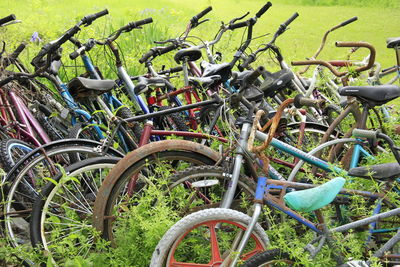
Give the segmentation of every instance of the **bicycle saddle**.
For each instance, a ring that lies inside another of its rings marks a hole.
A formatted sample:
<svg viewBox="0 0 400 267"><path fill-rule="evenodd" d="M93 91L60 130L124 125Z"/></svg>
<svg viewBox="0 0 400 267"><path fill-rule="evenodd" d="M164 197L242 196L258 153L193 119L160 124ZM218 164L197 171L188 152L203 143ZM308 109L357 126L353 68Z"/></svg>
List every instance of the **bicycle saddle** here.
<svg viewBox="0 0 400 267"><path fill-rule="evenodd" d="M219 75L211 75L213 76L203 77L189 77L189 82L201 85L203 87L207 87L216 81L220 80L221 78L221 76Z"/></svg>
<svg viewBox="0 0 400 267"><path fill-rule="evenodd" d="M186 49L182 49L177 52L174 57L174 60L179 64L184 61L185 58L187 58L187 61L195 61L201 58L202 56L201 50L200 49L190 48L184 48Z"/></svg>
<svg viewBox="0 0 400 267"><path fill-rule="evenodd" d="M135 85L134 92L137 96L138 95L147 91L149 87L150 86L159 87L163 87L165 86L170 89L174 90L175 88L174 86L165 79L161 77L150 77L152 78L139 77L138 79L138 83Z"/></svg>
<svg viewBox="0 0 400 267"><path fill-rule="evenodd" d="M335 198L342 188L346 180L342 177L338 177L328 182L314 188L298 191L288 193L284 196L284 200L287 205L291 208L296 211L309 212L319 209L331 203Z"/></svg>
<svg viewBox="0 0 400 267"><path fill-rule="evenodd" d="M387 48L394 48L398 46L400 46L400 37L391 37L393 38L389 38L386 40L387 44Z"/></svg>
<svg viewBox="0 0 400 267"><path fill-rule="evenodd" d="M69 92L74 98L81 99L93 96L101 95L102 94L108 92L116 86L115 80L96 80L80 77L78 77L71 80L68 84Z"/></svg>
<svg viewBox="0 0 400 267"><path fill-rule="evenodd" d="M349 170L348 173L350 176L354 176L364 178L371 178L381 180L386 180L398 178L400 177L400 167L399 163L395 162L391 163L387 163L367 166L360 167L356 167Z"/></svg>
<svg viewBox="0 0 400 267"><path fill-rule="evenodd" d="M224 82L228 80L231 76L231 67L229 63L213 64L212 64L208 62L204 61L201 63L202 69L203 67L203 72L202 76L205 77L211 76L214 75L220 75L221 77L221 81Z"/></svg>
<svg viewBox="0 0 400 267"><path fill-rule="evenodd" d="M339 94L343 96L352 96L356 97L361 100L365 100L372 103L374 105L381 105L386 103L400 96L400 87L393 85L378 85L376 86L350 86L344 87L339 89Z"/></svg>
<svg viewBox="0 0 400 267"><path fill-rule="evenodd" d="M264 82L261 84L260 89L264 94L267 97L273 97L277 92L286 88L293 78L293 73L289 70L283 69L275 73L265 72L267 74L264 78Z"/></svg>

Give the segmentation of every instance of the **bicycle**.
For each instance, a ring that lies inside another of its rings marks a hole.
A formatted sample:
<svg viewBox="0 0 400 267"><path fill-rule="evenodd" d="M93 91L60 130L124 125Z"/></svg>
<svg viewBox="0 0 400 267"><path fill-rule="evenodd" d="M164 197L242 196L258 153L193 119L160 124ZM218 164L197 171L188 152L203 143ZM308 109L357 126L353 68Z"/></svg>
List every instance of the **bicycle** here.
<svg viewBox="0 0 400 267"><path fill-rule="evenodd" d="M363 225L369 225L373 227L369 234L383 232L398 232L392 237L384 241L383 245L371 256L390 258L385 252L389 251L400 239L400 232L398 228L381 230L377 228L377 221L386 218L393 218L400 213L400 209L389 203L385 203L390 210L361 219L330 229L325 221L320 209L332 203L338 194L357 195L373 199L382 198L377 201L378 205L384 204L385 200L382 194L373 194L363 191L342 189L346 179L339 177L319 186L267 179L266 177L259 177L255 194L254 209L252 217L239 212L223 208L203 210L189 215L182 219L167 231L157 246L153 254L150 266L171 266L185 264L186 260L191 263L195 262L201 266L212 266L216 264L223 266L236 266L239 259L245 261L244 266L259 266L263 264L282 263L291 264L297 262L278 249L269 251L256 255L262 247L258 245L262 239L268 246L268 239L265 234L263 238L259 237L260 231L260 226L257 221L264 203L275 209L279 210L314 231L317 235L304 249L311 253L311 258L315 257L325 244L330 245L332 249L334 241L331 236L333 232L345 232ZM183 246L188 250L189 243L185 242L185 236L194 239L199 235L205 237L196 241L204 240L203 247L209 242L211 249L206 253L211 253L212 257L200 257L203 261L193 261L198 254L184 255L178 251ZM359 167L354 173L363 173L362 178L370 175L374 176L374 171L378 172L382 179L393 179L400 174L400 168L398 164L394 171L381 170L385 165L375 165L367 167ZM382 138L387 141L399 164L400 159L399 148L395 147L393 142L388 136L370 131L360 130L353 133L360 138ZM335 259L340 266L368 266L369 262L346 260L335 250ZM315 217L318 222L314 223L297 212L315 212ZM266 148L271 138L260 147L251 150L257 153ZM224 240L226 245L219 249L217 240ZM249 248L246 244L250 239L252 243ZM234 234L228 236L226 232ZM204 258L211 259L204 262ZM396 254L391 257L396 259Z"/></svg>

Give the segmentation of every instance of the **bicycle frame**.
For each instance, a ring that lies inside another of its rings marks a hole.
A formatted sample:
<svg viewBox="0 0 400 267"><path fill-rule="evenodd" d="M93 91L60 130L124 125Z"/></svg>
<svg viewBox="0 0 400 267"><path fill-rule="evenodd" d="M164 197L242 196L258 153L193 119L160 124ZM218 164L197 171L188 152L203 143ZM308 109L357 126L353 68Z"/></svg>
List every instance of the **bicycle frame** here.
<svg viewBox="0 0 400 267"><path fill-rule="evenodd" d="M1 114L0 119L0 124L3 126L13 128L16 130L16 134L12 134L12 137L19 138L35 145L36 146L42 145L41 141L38 140L35 136L35 131L44 144L51 142L51 140L45 132L31 112L26 106L22 99L16 94L12 88L11 88L6 92L3 90L0 91L1 96L0 99L0 110ZM18 115L19 120L14 113L7 96L7 94L10 99Z"/></svg>
<svg viewBox="0 0 400 267"><path fill-rule="evenodd" d="M305 250L310 251L311 259L315 257L325 243L330 245L329 241L332 241L331 235L336 232L344 232L355 228L373 223L381 219L400 215L400 208L396 208L386 212L380 213L375 213L372 216L349 223L340 226L332 229L327 229L320 210L315 211L318 222L314 223L305 218L285 205L283 198L283 194L279 194L278 198L269 193L271 189L278 189L284 191L288 189L305 189L317 187L315 185L273 180L263 177L259 177L257 185L257 189L255 195L255 202L256 202L252 219L241 240L237 248L232 265L234 267L247 242L260 214L262 203L266 204L283 212L287 215L314 231L318 236L306 246ZM386 257L398 257L398 255L385 255L385 252L392 248L396 243L400 241L400 229L394 229L398 232L391 238L379 249L372 255L379 258ZM375 199L384 198L383 194L375 194L365 191L342 189L338 194L351 195L358 195ZM336 255L335 257L339 264L343 264L342 258ZM319 242L317 249L311 244Z"/></svg>

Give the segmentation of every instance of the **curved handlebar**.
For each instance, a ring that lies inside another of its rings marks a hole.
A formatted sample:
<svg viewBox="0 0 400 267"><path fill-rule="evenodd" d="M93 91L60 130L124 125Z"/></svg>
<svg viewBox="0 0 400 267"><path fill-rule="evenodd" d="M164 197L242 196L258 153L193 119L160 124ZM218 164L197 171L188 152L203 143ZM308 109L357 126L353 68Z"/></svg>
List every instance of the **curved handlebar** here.
<svg viewBox="0 0 400 267"><path fill-rule="evenodd" d="M355 72L359 72L364 71L369 69L374 65L376 52L375 53L375 48L370 44L366 42L337 42L334 44L338 47L364 47L369 49L370 51L370 56L367 65L359 67L354 70ZM322 65L328 68L335 76L340 77L347 75L349 71L340 72L335 69L329 62L320 60L307 60L305 61L295 61L290 63L294 66L307 65Z"/></svg>

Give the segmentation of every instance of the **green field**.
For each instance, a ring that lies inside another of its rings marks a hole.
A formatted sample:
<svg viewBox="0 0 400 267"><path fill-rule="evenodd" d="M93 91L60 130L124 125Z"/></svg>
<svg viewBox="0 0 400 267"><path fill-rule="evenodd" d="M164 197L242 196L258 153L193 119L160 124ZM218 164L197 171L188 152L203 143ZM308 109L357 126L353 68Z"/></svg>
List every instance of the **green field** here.
<svg viewBox="0 0 400 267"><path fill-rule="evenodd" d="M182 32L189 19L210 4L214 9L208 16L211 20L199 27L191 33L205 40L212 40L217 31L220 21L227 22L234 17L238 17L248 11L253 15L266 1L220 0L216 1L208 0L189 1L171 0L143 1L103 0L94 1L80 0L61 1L49 0L2 0L0 4L3 16L13 12L24 23L11 26L5 30L4 40L29 41L32 32L37 31L44 42L52 40L71 26L84 15L108 8L110 15L93 23L93 26L82 30L81 36L84 41L88 37L101 38L114 29L127 22L151 16L156 24L150 27L146 25L142 32L136 31L130 36L123 36L121 40L123 51L126 55L129 68L133 73L141 70L136 59L140 54L153 46L152 41L175 37ZM294 1L285 1L285 4L279 4L283 1L274 1L272 8L256 23L254 36L273 33L279 25L296 11L301 15L291 24L291 29L278 39L277 44L282 50L287 62L294 60L302 60L312 55L317 48L325 31L335 25L353 16L358 16L358 21L334 32L330 35L325 51L320 55L320 59L344 59L349 49L334 47L334 41L365 41L374 45L377 50L377 61L386 67L394 65L395 61L394 52L386 48L386 38L398 36L400 25L400 13L397 7L381 7L394 5L400 1L388 1L379 2L373 1L367 1L370 7L339 6L327 6L293 5ZM239 29L232 34L226 34L217 47L224 52L226 61L230 60L232 53L239 45L243 30ZM30 49L23 55L26 60L31 59L38 47L32 44ZM251 47L256 49L258 44L267 42L270 37L266 36L252 42ZM367 54L361 51L356 54L355 59L360 59ZM268 56L260 57L260 64L265 64ZM329 4L334 1L321 1ZM302 1L310 4L314 1ZM371 7L374 2L377 7ZM65 49L68 53L73 50Z"/></svg>

